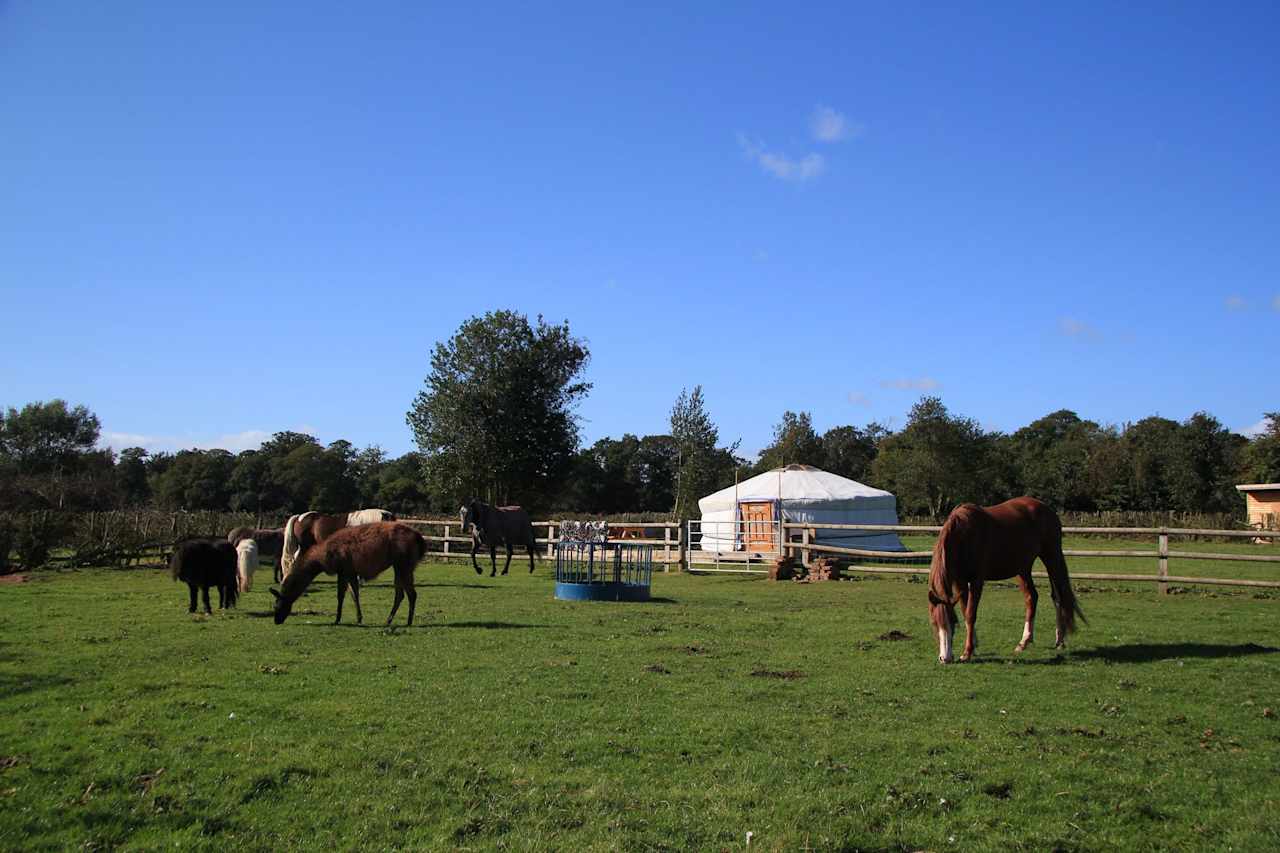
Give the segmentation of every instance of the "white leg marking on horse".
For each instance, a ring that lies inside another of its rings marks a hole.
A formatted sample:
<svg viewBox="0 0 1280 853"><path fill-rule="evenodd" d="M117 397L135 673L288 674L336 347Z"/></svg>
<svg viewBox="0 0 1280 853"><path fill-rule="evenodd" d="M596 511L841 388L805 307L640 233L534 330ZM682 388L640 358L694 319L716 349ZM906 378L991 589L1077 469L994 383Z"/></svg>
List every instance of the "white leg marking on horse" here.
<svg viewBox="0 0 1280 853"><path fill-rule="evenodd" d="M951 634L946 628L938 627L939 646L940 650L939 655L940 662L948 663L952 661Z"/></svg>

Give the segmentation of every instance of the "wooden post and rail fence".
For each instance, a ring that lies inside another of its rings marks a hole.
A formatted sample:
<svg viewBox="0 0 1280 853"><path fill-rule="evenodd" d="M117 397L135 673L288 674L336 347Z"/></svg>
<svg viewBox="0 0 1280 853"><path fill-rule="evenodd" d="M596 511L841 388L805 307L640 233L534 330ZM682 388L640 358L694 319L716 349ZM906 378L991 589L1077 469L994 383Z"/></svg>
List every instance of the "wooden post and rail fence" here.
<svg viewBox="0 0 1280 853"><path fill-rule="evenodd" d="M679 570L685 554L681 525L675 522L655 521L611 523L608 544L647 545L653 546L653 564L662 566L664 571ZM432 532L423 534L427 540L440 546L434 555L448 560L457 557L469 560L472 546L471 535L463 530L459 519L401 518L401 522L427 528ZM541 560L554 560L557 534L563 521L532 521L536 535L535 542L539 547L535 552L535 558ZM661 538L642 536L661 530ZM477 553L477 558L489 552L483 546ZM499 547L499 555L505 554L505 547ZM515 553L513 560L521 554Z"/></svg>
<svg viewBox="0 0 1280 853"><path fill-rule="evenodd" d="M1102 535L1133 537L1156 536L1156 550L1064 549L1064 556L1156 560L1156 574L1071 572L1072 579L1144 582L1155 582L1160 592L1167 593L1170 583L1272 588L1280 588L1280 580L1257 580L1169 575L1169 560L1185 559L1280 564L1280 555L1255 555L1169 550L1169 537L1192 537L1270 539L1273 544L1280 538L1280 531L1238 531L1180 528L1105 528L1063 527L1063 534ZM780 549L792 556L799 555L804 564L808 565L814 553L878 560L930 558L932 551L902 552L887 552L818 544L816 530L837 530L904 533L939 533L941 526L811 524L783 522L780 526ZM928 574L928 566L901 567L854 564L847 570L868 573L897 574ZM1033 577L1048 577L1044 571L1034 571ZM799 533L798 543L792 536Z"/></svg>
<svg viewBox="0 0 1280 853"><path fill-rule="evenodd" d="M1073 579L1155 583L1161 593L1167 593L1170 584L1197 584L1280 589L1280 581L1170 575L1169 562L1183 559L1280 564L1280 555L1212 553L1170 549L1170 538L1200 537L1280 541L1280 531L1194 529L1190 528L1064 527L1064 534L1140 537L1155 537L1157 546L1151 550L1123 549L1064 549L1065 557L1115 558L1125 560L1144 559L1154 561L1154 573L1071 572ZM941 526L831 524L775 522L775 550L766 557L773 558L780 553L799 558L807 566L816 555L826 554L876 563L855 562L846 571L873 574L928 574L928 565L891 565L892 561L929 559L931 551L888 552L829 545L817 542L817 530L937 535ZM740 573L766 573L764 566L753 568L749 560L731 559L731 555L700 551L689 542L697 533L672 521L612 522L610 543L654 545L653 561L667 571L728 571ZM429 528L425 538L438 546L437 557L469 559L472 540L456 519L429 519L407 518L401 521ZM553 560L560 521L534 521L538 560ZM721 559L738 567L719 570ZM1034 571L1033 577L1048 577L1043 571Z"/></svg>
<svg viewBox="0 0 1280 853"><path fill-rule="evenodd" d="M817 554L852 559L846 571L873 574L927 574L930 551L890 552L830 545L817 540L818 531L936 535L940 526L832 524L767 521L706 522L730 527L727 536L714 527L709 535L723 546L731 541L738 546L733 551L700 550L703 523L694 519L685 525L669 521L610 521L610 543L653 546L653 562L667 571L767 573L762 561L775 559L781 554L799 558L807 566ZM1170 549L1170 540L1189 537L1280 542L1280 531L1150 527L1063 527L1064 534L1122 537L1154 537L1155 549L1065 549L1065 557L1106 558L1153 561L1154 573L1071 572L1073 579L1155 583L1161 592L1168 592L1170 584L1193 584L1280 589L1280 571L1274 580L1170 575L1170 561L1197 560L1280 565L1280 554L1217 553ZM89 513L85 532L80 537L96 547L76 564L98 565L100 547L111 545L137 560L157 549L162 553L175 536L198 534L213 535L229 524L253 523L250 516L209 513L201 514L140 512ZM404 522L423 528L436 556L446 559L470 557L471 538L456 518L403 518ZM554 560L561 520L534 521L537 560ZM104 543L98 543L94 534L102 526ZM915 560L916 565L893 564L903 560Z"/></svg>

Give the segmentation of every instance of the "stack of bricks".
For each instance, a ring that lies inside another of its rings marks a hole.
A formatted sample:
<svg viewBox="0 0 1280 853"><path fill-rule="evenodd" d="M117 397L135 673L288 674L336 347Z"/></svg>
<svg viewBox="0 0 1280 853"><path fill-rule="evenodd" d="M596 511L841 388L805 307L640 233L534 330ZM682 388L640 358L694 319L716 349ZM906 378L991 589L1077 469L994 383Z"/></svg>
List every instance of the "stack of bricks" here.
<svg viewBox="0 0 1280 853"><path fill-rule="evenodd" d="M769 570L768 576L770 580L784 580L791 579L796 576L796 563L794 558L785 556L779 558L774 561Z"/></svg>
<svg viewBox="0 0 1280 853"><path fill-rule="evenodd" d="M804 581L812 582L842 579L841 570L835 559L830 557L823 557L814 561L809 568Z"/></svg>

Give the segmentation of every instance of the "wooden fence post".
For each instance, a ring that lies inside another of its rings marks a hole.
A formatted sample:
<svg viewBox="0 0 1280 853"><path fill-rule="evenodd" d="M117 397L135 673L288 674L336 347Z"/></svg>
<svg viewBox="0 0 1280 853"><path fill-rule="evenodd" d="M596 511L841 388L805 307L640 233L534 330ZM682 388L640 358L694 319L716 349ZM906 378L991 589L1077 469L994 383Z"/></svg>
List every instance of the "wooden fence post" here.
<svg viewBox="0 0 1280 853"><path fill-rule="evenodd" d="M810 543L810 528L805 527L802 532L802 541L803 547L801 564L807 568L810 564L810 553L808 546Z"/></svg>
<svg viewBox="0 0 1280 853"><path fill-rule="evenodd" d="M685 572L689 571L689 548L688 543L685 538L686 534L685 526L678 521L676 524L676 544L679 555L678 572Z"/></svg>
<svg viewBox="0 0 1280 853"><path fill-rule="evenodd" d="M450 532L450 525L446 523L443 527L444 544L443 542L443 558L447 561L450 554L449 548L450 544L449 540Z"/></svg>
<svg viewBox="0 0 1280 853"><path fill-rule="evenodd" d="M1158 565L1158 575L1159 579L1158 586L1160 594L1168 594L1168 533L1163 531L1159 534L1158 545L1159 560Z"/></svg>

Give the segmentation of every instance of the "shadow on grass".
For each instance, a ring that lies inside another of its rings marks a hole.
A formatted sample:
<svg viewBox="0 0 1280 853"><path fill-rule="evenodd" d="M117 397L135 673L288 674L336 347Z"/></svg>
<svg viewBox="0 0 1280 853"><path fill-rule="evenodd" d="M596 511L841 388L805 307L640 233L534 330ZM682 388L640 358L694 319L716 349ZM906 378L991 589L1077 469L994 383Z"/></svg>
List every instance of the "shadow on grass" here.
<svg viewBox="0 0 1280 853"><path fill-rule="evenodd" d="M1280 649L1249 643L1228 645L1224 644L1180 643L1157 644L1140 643L1101 647L1069 652L1068 656L1074 659L1091 660L1104 660L1111 662L1143 663L1180 658L1203 658L1216 659L1241 657L1253 655L1280 653Z"/></svg>
<svg viewBox="0 0 1280 853"><path fill-rule="evenodd" d="M405 625L402 619L398 619L389 626L380 620L374 620L363 623L345 620L340 623L334 623L331 616L323 621L294 623L291 618L286 624L300 624L310 627L345 628L385 630L389 628L407 630L426 629L480 628L489 630L510 629L542 629L556 627L551 625L489 621L469 621L448 623L424 621L420 621L411 626Z"/></svg>
<svg viewBox="0 0 1280 853"><path fill-rule="evenodd" d="M75 679L59 676L42 675L0 674L0 695L11 697L26 693L61 687L73 683Z"/></svg>
<svg viewBox="0 0 1280 853"><path fill-rule="evenodd" d="M416 588L448 588L471 589L491 589L496 588L491 584L463 583L415 583ZM388 588L391 588L392 584L387 584Z"/></svg>
<svg viewBox="0 0 1280 853"><path fill-rule="evenodd" d="M1112 663L1148 663L1187 658L1222 659L1264 654L1280 653L1280 648L1267 647L1251 643L1229 645L1225 644L1178 643L1159 644L1138 643L1078 650L1068 650L1054 653L1049 657L1033 657L1034 651L1019 655L977 656L965 665L980 664L990 664L1052 666L1073 662L1100 660Z"/></svg>
<svg viewBox="0 0 1280 853"><path fill-rule="evenodd" d="M556 626L542 624L512 623L496 621L463 621L448 623L427 623L422 627L443 628L479 628L496 630L501 629L540 629L551 628Z"/></svg>

